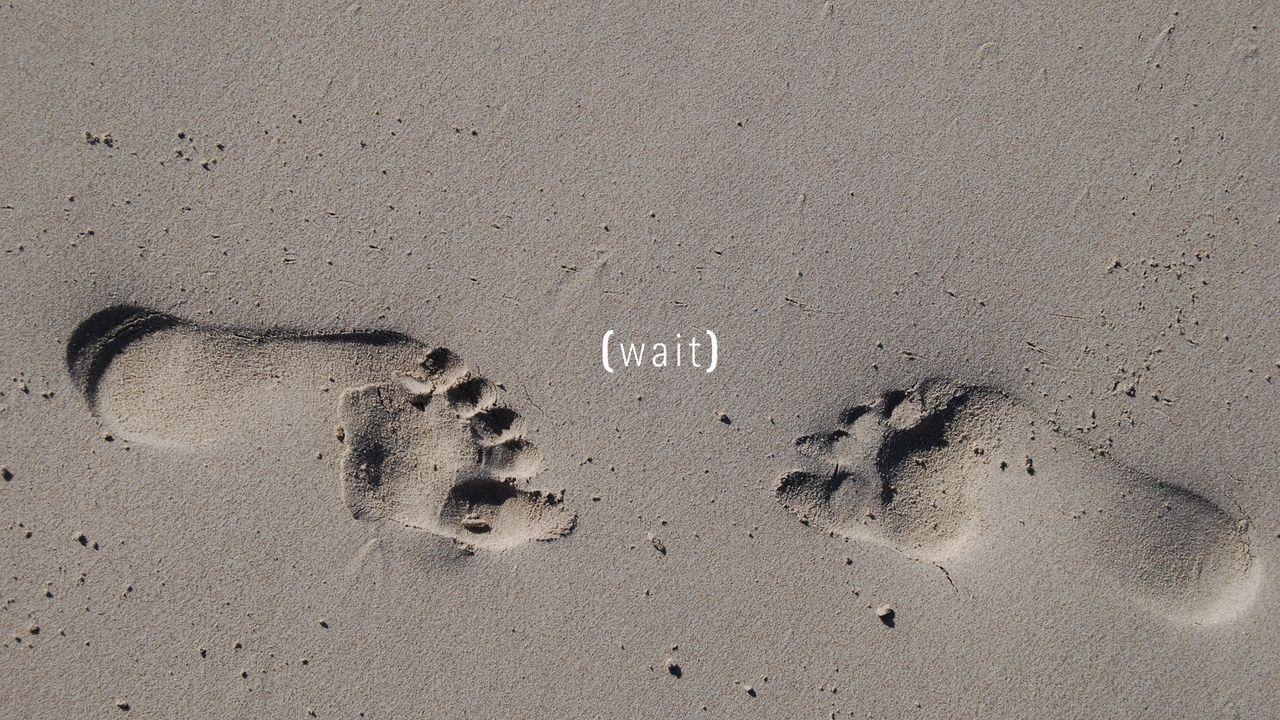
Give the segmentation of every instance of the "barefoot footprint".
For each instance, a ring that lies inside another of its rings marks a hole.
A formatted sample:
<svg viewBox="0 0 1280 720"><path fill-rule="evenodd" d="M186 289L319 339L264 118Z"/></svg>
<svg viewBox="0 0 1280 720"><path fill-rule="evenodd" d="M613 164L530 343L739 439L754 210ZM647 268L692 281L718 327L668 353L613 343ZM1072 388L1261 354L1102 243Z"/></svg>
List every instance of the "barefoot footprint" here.
<svg viewBox="0 0 1280 720"><path fill-rule="evenodd" d="M404 524L458 539L478 547L502 548L527 540L550 540L572 531L574 516L564 511L559 495L518 488L518 482L535 476L543 467L538 451L521 434L518 414L496 403L497 389L484 379L469 375L454 354L438 348L423 361L419 370L386 382L350 389L343 394L340 405L342 441L347 445L341 468L347 503L357 518L391 518Z"/></svg>
<svg viewBox="0 0 1280 720"><path fill-rule="evenodd" d="M93 412L109 425L113 436L139 443L183 448L214 442L230 437L307 430L339 420L343 452L339 474L348 507L359 520L384 519L445 536L478 548L500 549L531 540L549 540L571 532L575 516L564 507L558 495L521 486L543 468L536 450L521 434L517 413L496 403L498 388L468 372L456 355L442 348L431 352L410 337L390 332L320 334L287 330L245 331L216 327L133 306L117 306L92 315L76 329L67 345L67 369Z"/></svg>
<svg viewBox="0 0 1280 720"><path fill-rule="evenodd" d="M955 423L963 406L990 402L989 393L933 383L905 392L890 392L874 403L846 409L836 429L796 440L799 454L813 461L809 469L789 473L778 482L777 494L784 505L801 516L804 521L842 535L887 545L918 559L942 559L959 547L973 529L972 490L978 478L975 466L960 446L961 434L991 436L990 430L977 423Z"/></svg>
<svg viewBox="0 0 1280 720"><path fill-rule="evenodd" d="M1046 529L1043 535L1059 537L1073 555L1083 557L1119 581L1136 598L1172 618L1201 622L1228 619L1248 604L1257 586L1258 570L1247 535L1247 524L1198 494L1095 457L1066 438L1035 439L1035 418L1000 390L933 379L845 411L834 429L797 439L796 446L807 467L784 475L775 487L779 501L806 523L840 536L885 545L921 561L940 562L963 553L968 543L982 533L990 508L1022 486L1008 481L1008 472L1020 473L1035 483L1027 487L1030 502L1049 508L1065 521L1059 529ZM1033 459L1037 455L1069 470L1070 482L1039 482Z"/></svg>

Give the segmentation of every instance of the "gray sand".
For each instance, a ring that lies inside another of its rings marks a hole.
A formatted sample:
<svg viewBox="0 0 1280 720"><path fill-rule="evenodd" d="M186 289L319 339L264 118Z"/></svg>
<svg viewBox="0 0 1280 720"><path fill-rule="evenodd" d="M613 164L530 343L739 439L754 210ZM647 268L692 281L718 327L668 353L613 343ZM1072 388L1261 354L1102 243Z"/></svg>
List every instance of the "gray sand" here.
<svg viewBox="0 0 1280 720"><path fill-rule="evenodd" d="M1267 3L1068 7L1042 1L993 7L808 2L748 9L712 5L627 8L337 2L304 8L21 3L0 7L1 464L0 717L286 718L1276 718L1280 704L1280 401L1280 7ZM601 337L623 345L718 337L718 367L601 367Z"/></svg>

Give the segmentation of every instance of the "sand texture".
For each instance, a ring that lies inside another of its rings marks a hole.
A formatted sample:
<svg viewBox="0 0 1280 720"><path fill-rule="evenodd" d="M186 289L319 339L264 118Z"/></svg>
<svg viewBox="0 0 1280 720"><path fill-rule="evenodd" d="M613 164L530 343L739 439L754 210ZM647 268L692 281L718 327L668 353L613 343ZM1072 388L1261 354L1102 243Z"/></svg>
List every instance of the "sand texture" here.
<svg viewBox="0 0 1280 720"><path fill-rule="evenodd" d="M0 562L0 718L478 718L1165 719L1280 720L1280 88L1280 5L1273 3L646 3L376 3L10 3L0 8Z"/></svg>

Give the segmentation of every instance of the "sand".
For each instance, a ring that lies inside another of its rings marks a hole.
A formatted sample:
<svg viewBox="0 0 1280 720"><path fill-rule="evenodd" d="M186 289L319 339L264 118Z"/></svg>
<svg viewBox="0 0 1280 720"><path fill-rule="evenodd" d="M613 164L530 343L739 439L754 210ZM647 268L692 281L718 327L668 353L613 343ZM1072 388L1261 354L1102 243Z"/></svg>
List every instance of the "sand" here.
<svg viewBox="0 0 1280 720"><path fill-rule="evenodd" d="M1116 6L1035 2L976 8L958 4L580 5L329 3L303 6L16 3L0 7L1 428L0 716L43 718L1280 718L1280 401L1280 35L1280 7L1264 3Z"/></svg>

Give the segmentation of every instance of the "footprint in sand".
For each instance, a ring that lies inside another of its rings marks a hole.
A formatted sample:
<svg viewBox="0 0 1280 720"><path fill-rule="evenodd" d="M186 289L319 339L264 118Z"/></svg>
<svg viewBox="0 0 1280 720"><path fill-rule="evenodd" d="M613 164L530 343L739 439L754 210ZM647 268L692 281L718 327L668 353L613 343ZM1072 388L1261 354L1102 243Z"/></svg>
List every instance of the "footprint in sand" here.
<svg viewBox="0 0 1280 720"><path fill-rule="evenodd" d="M991 509L1030 504L1051 510L1062 522L1039 533L1110 574L1135 597L1170 617L1195 622L1223 621L1247 606L1257 587L1258 570L1247 535L1247 524L1197 493L1092 456L1086 449L1061 436L1036 439L1036 418L1000 390L934 379L845 411L832 430L799 438L795 443L806 467L783 476L775 487L779 501L807 524L844 537L886 545L916 559L938 563L957 557L989 526L1000 522ZM1068 472L1069 482L1038 481L1036 458ZM1009 481L1015 472L1032 484Z"/></svg>
<svg viewBox="0 0 1280 720"><path fill-rule="evenodd" d="M542 469L541 458L522 433L518 414L497 402L498 388L469 372L458 357L444 348L431 351L410 337L390 332L320 334L286 330L244 331L211 326L130 305L102 310L79 324L68 343L66 360L70 374L94 414L102 418L119 438L159 446L190 447L278 427L294 427L303 412L338 420L343 451L339 472L347 505L357 519L391 521L445 536L476 548L499 549L532 540L550 540L571 532L576 517L563 506L559 495L523 486Z"/></svg>
<svg viewBox="0 0 1280 720"><path fill-rule="evenodd" d="M516 483L533 477L544 468L538 451L522 436L519 416L509 408L497 404L497 388L484 379L470 375L456 356L442 348L431 352L414 372L399 375L392 381L348 389L340 398L340 436L348 449L340 465L347 503L357 518L390 518L405 524L463 540L478 547L501 548L527 540L550 540L571 532L575 516L564 511L559 495L517 488Z"/></svg>

